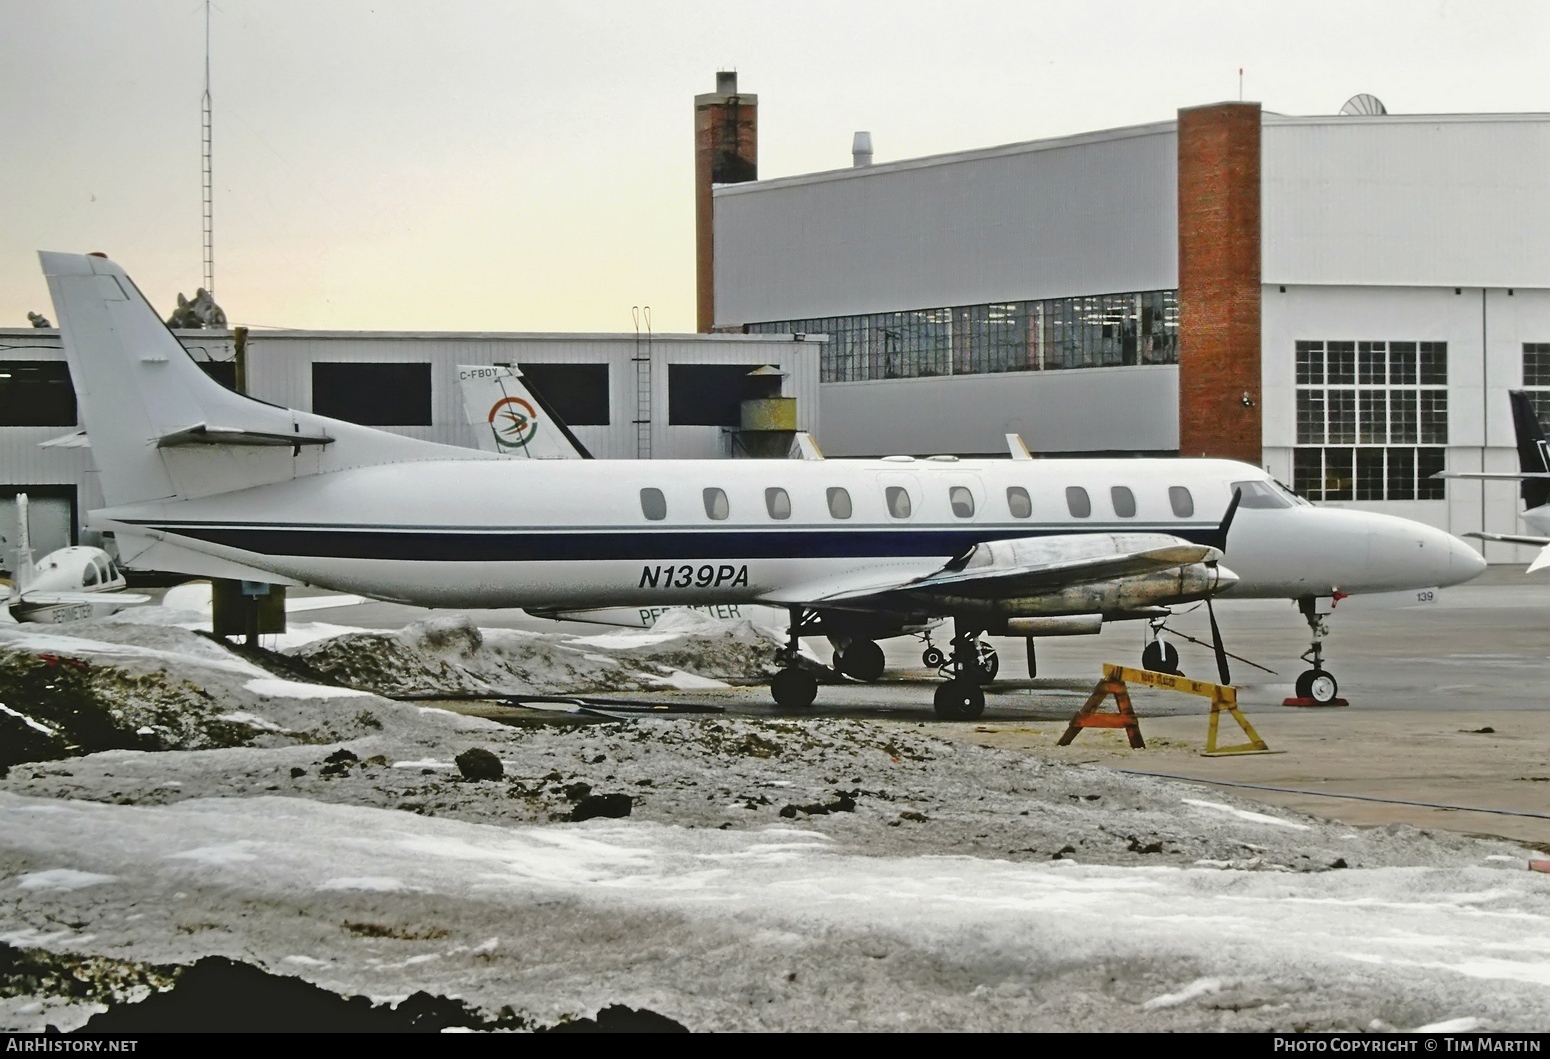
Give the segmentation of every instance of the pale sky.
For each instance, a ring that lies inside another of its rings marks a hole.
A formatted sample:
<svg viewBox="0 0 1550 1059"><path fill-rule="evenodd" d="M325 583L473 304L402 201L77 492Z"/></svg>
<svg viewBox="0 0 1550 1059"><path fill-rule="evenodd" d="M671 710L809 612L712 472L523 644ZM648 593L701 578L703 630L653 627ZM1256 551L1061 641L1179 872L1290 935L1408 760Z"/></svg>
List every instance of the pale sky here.
<svg viewBox="0 0 1550 1059"><path fill-rule="evenodd" d="M1394 113L1550 112L1550 5L1536 0L1349 0L1270 4L1250 0L1054 2L1043 0L799 0L763 5L654 0L543 3L508 0L218 0L212 13L215 295L235 325L376 330L632 331L632 306L650 306L656 332L694 330L693 96L713 91L717 69L736 69L741 91L759 96L759 176L767 178L849 167L853 132L870 130L878 162L1170 119L1180 107L1238 98L1241 66L1244 98L1284 114L1334 114L1352 94L1373 93ZM10 154L0 172L0 326L26 326L29 309L54 317L34 251L104 251L122 264L163 315L203 283L200 156L205 24L202 0L0 0L8 47L0 71L0 135Z"/></svg>

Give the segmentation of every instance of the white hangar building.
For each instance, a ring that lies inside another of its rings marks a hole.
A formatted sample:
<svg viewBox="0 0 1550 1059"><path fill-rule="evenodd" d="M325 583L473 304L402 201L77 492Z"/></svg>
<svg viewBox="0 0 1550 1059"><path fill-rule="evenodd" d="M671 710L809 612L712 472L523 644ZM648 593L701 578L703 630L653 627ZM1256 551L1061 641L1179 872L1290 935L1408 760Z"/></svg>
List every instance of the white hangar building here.
<svg viewBox="0 0 1550 1059"><path fill-rule="evenodd" d="M1265 112L1257 103L1224 103L1181 110L1172 121L874 165L869 135L858 132L851 168L761 181L749 172L758 103L723 73L716 94L695 98L704 195L699 263L700 322L705 330L823 334L820 442L829 455L1003 453L1005 432L1019 432L1036 454L1138 453L1224 456L1264 466L1310 500L1399 513L1452 531L1522 532L1514 483L1433 479L1435 470L1514 470L1517 465L1507 389L1529 388L1547 419L1550 414L1550 114L1388 115L1372 96L1355 97L1338 116L1296 117ZM1527 561L1531 550L1491 543L1492 561Z"/></svg>

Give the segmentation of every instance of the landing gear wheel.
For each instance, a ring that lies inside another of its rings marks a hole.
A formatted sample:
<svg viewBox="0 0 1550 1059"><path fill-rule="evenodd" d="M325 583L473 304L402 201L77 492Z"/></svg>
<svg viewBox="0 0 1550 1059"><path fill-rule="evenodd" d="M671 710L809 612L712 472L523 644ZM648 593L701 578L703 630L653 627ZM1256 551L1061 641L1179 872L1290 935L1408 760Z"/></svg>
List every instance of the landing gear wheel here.
<svg viewBox="0 0 1550 1059"><path fill-rule="evenodd" d="M985 702L983 691L975 684L962 680L951 680L939 686L935 694L934 704L937 717L946 720L976 720L983 714Z"/></svg>
<svg viewBox="0 0 1550 1059"><path fill-rule="evenodd" d="M922 655L922 661L925 666L930 668L937 669L941 668L946 662L946 655L938 647L932 646L926 649Z"/></svg>
<svg viewBox="0 0 1550 1059"><path fill-rule="evenodd" d="M996 650L988 644L981 642L977 644L977 671L974 675L980 683L988 683L994 679L999 670L999 656Z"/></svg>
<svg viewBox="0 0 1550 1059"><path fill-rule="evenodd" d="M1179 674L1179 654L1177 648L1170 643L1160 640L1153 640L1144 647L1142 654L1142 665L1144 669L1162 673Z"/></svg>
<svg viewBox="0 0 1550 1059"><path fill-rule="evenodd" d="M858 640L851 643L836 659L836 668L843 674L859 681L869 683L877 680L882 674L885 667L885 659L883 649L871 640Z"/></svg>
<svg viewBox="0 0 1550 1059"><path fill-rule="evenodd" d="M807 671L791 668L786 668L779 671L772 680L770 685L772 697L777 705L784 708L797 709L808 707L815 701L818 686L816 677Z"/></svg>
<svg viewBox="0 0 1550 1059"><path fill-rule="evenodd" d="M1337 681L1332 675L1320 668L1303 672L1298 678L1295 685L1297 697L1310 700L1321 705L1327 705L1336 699L1338 691Z"/></svg>

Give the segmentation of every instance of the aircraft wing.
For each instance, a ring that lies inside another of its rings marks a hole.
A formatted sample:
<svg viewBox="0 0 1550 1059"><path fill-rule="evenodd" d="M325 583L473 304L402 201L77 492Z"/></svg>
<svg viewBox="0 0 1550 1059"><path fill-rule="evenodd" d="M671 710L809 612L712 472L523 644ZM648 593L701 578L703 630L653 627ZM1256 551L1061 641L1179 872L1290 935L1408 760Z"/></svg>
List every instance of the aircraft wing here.
<svg viewBox="0 0 1550 1059"><path fill-rule="evenodd" d="M1003 600L1051 596L1088 585L1145 578L1150 575L1215 562L1223 555L1219 549L1163 534L1075 534L984 542L937 570L918 576L888 576L880 570L824 583L812 583L778 593L780 598L766 597L770 602L799 603L868 610L923 609L944 598L984 601L987 605Z"/></svg>
<svg viewBox="0 0 1550 1059"><path fill-rule="evenodd" d="M65 591L25 590L16 598L11 601L32 605L100 604L111 602L125 606L141 604L150 602L151 597L147 595L117 591Z"/></svg>
<svg viewBox="0 0 1550 1059"><path fill-rule="evenodd" d="M1525 572L1533 572L1550 567L1550 537L1478 532L1469 532L1462 535L1483 540L1542 547L1541 553L1528 565Z"/></svg>

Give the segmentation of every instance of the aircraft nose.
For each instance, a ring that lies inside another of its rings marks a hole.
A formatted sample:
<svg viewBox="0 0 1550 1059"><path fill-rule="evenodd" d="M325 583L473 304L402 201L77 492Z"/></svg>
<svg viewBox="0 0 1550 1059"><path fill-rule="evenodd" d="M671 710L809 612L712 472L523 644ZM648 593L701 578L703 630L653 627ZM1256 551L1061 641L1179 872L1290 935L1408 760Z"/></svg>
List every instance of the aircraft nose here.
<svg viewBox="0 0 1550 1059"><path fill-rule="evenodd" d="M1449 579L1440 583L1444 585L1462 583L1479 575L1485 571L1487 564L1482 554L1466 541L1448 534L1449 539L1448 552L1448 561Z"/></svg>

